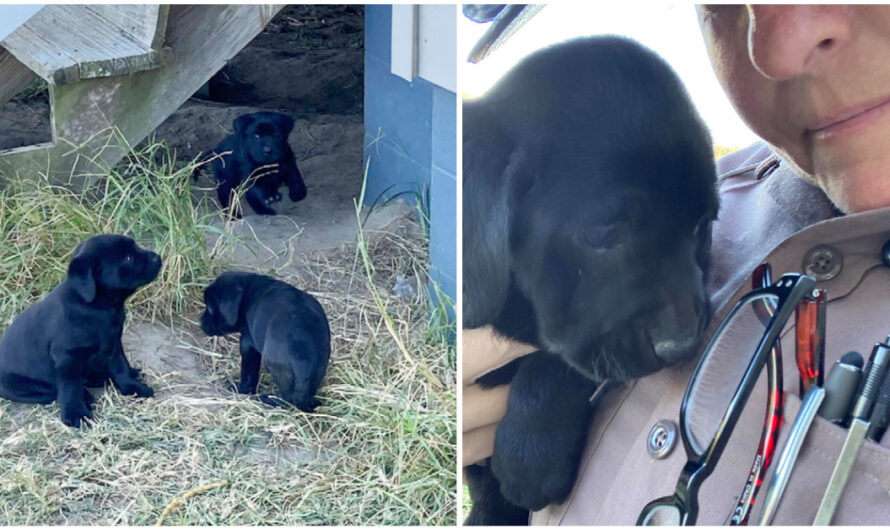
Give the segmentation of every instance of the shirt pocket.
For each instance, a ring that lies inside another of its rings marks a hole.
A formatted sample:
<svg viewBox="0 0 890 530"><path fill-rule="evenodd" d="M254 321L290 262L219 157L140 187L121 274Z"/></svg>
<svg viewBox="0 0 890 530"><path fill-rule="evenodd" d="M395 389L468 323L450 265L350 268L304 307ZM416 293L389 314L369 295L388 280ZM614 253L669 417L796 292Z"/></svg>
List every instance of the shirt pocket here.
<svg viewBox="0 0 890 530"><path fill-rule="evenodd" d="M812 525L849 430L816 416L806 436L771 525ZM890 449L867 439L863 443L832 520L831 525L885 525L890 523ZM785 445L789 430L801 406L801 401L797 395L786 393L784 422L772 467ZM772 466L757 499L754 515L758 516L771 482Z"/></svg>

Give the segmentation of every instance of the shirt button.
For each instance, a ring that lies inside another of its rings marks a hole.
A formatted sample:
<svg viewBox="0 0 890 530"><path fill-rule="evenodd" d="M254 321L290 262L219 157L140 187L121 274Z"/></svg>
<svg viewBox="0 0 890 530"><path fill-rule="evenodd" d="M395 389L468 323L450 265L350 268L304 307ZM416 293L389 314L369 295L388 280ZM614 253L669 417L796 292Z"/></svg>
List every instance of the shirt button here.
<svg viewBox="0 0 890 530"><path fill-rule="evenodd" d="M670 454L676 444L678 429L676 423L670 420L660 420L651 429L647 439L647 451L652 458L657 459L664 459Z"/></svg>
<svg viewBox="0 0 890 530"><path fill-rule="evenodd" d="M811 276L818 281L827 281L837 276L840 272L843 266L843 259L841 253L829 246L825 245L821 245L812 248L806 253L802 261L802 268L805 273Z"/></svg>

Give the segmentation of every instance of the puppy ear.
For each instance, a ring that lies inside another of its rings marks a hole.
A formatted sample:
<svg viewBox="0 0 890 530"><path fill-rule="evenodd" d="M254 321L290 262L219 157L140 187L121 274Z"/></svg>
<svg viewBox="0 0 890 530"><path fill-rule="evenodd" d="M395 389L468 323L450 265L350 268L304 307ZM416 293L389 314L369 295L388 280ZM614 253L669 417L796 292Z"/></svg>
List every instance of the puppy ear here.
<svg viewBox="0 0 890 530"><path fill-rule="evenodd" d="M493 121L477 113L465 112L463 143L463 203L464 219L473 221L463 223L463 327L477 327L491 322L501 310L507 295L510 279L510 256L507 236L511 217L510 170L514 151L512 143Z"/></svg>
<svg viewBox="0 0 890 530"><path fill-rule="evenodd" d="M68 281L76 293L88 303L92 302L96 296L96 284L94 274L94 262L92 258L88 256L78 256L77 254L81 247L75 251L75 256L70 263L68 269Z"/></svg>
<svg viewBox="0 0 890 530"><path fill-rule="evenodd" d="M244 132L248 125L254 121L254 118L252 114L246 114L238 117L233 121L233 125L236 136L242 136Z"/></svg>
<svg viewBox="0 0 890 530"><path fill-rule="evenodd" d="M219 306L219 311L228 327L235 327L237 323L241 303L244 292L243 286L239 285L234 285L228 290L220 301Z"/></svg>
<svg viewBox="0 0 890 530"><path fill-rule="evenodd" d="M289 136L294 127L295 123L293 119L289 116L285 114L280 113L276 113L276 117L278 126L282 134L285 139Z"/></svg>

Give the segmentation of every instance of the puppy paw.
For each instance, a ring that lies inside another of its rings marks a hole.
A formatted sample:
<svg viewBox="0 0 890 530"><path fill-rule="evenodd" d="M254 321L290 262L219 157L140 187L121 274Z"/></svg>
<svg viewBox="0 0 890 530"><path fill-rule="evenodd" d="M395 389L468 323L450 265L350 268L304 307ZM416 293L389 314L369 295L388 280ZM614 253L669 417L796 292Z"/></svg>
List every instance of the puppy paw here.
<svg viewBox="0 0 890 530"><path fill-rule="evenodd" d="M79 428L83 425L83 420L93 420L92 412L84 408L77 410L63 410L61 413L61 419L64 424L70 427Z"/></svg>
<svg viewBox="0 0 890 530"><path fill-rule="evenodd" d="M240 382L230 385L230 390L234 391L240 394L255 394L257 390L257 384L252 384L243 382Z"/></svg>
<svg viewBox="0 0 890 530"><path fill-rule="evenodd" d="M305 400L296 402L295 404L301 411L310 413L314 412L317 407L321 405L321 401L314 397Z"/></svg>
<svg viewBox="0 0 890 530"><path fill-rule="evenodd" d="M568 497L574 484L593 410L588 400L596 385L565 365L561 359L551 354L539 352L529 356L518 368L512 380L507 410L495 433L494 451L490 460L491 469L500 484L503 497L512 504L534 511L542 509L549 504L562 502Z"/></svg>
<svg viewBox="0 0 890 530"><path fill-rule="evenodd" d="M568 464L578 464L574 458L569 462L557 463L560 457L549 454L543 457L537 464L530 464L527 459L513 460L493 456L491 461L492 469L500 482L501 492L506 500L515 505L520 506L532 511L540 510L553 503L559 503L566 499L570 493L575 479L575 471L567 469Z"/></svg>
<svg viewBox="0 0 890 530"><path fill-rule="evenodd" d="M88 387L95 388L103 387L108 379L108 375L101 376L93 375L85 378L84 382L84 386Z"/></svg>
<svg viewBox="0 0 890 530"><path fill-rule="evenodd" d="M149 386L142 383L136 383L135 386L135 396L142 398L148 398L154 396L154 390Z"/></svg>
<svg viewBox="0 0 890 530"><path fill-rule="evenodd" d="M523 526L528 525L528 510L511 504L503 498L498 481L494 476L489 465L471 465L464 468L465 479L472 502L472 508L467 518L464 522L464 526Z"/></svg>
<svg viewBox="0 0 890 530"><path fill-rule="evenodd" d="M275 407L286 406L287 402L275 396L268 394L262 394L258 396L261 402L267 405Z"/></svg>
<svg viewBox="0 0 890 530"><path fill-rule="evenodd" d="M83 397L84 405L88 411L91 411L95 400L91 393L85 389L83 391Z"/></svg>
<svg viewBox="0 0 890 530"><path fill-rule="evenodd" d="M143 373L141 369L130 367L129 371L131 378L137 381L142 381L142 375Z"/></svg>
<svg viewBox="0 0 890 530"><path fill-rule="evenodd" d="M130 384L126 387L121 389L120 393L124 395L134 395L140 398L148 398L154 396L154 391L151 387L147 385L142 383L135 382Z"/></svg>

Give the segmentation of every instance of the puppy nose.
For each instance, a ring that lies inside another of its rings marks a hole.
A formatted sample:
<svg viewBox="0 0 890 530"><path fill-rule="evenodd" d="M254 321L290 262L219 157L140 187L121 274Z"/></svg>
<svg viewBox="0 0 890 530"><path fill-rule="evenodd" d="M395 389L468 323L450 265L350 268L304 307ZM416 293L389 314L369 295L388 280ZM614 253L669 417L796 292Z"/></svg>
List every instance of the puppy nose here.
<svg viewBox="0 0 890 530"><path fill-rule="evenodd" d="M265 146L264 148L264 152L265 154L269 154L272 152L272 148L269 146Z"/></svg>
<svg viewBox="0 0 890 530"><path fill-rule="evenodd" d="M148 258L149 263L152 265L160 265L161 263L161 259L159 255L153 252L150 252Z"/></svg>

